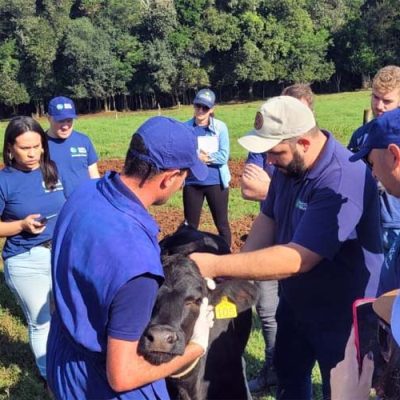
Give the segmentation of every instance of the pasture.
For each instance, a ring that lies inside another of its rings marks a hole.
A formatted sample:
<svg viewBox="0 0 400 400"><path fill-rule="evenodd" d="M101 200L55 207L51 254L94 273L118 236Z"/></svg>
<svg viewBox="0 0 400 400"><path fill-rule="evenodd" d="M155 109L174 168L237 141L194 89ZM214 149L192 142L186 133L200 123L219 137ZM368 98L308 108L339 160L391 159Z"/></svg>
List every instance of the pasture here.
<svg viewBox="0 0 400 400"><path fill-rule="evenodd" d="M23 316L4 282L4 277L1 266L0 273L0 400L5 399L29 400L47 398L38 377L27 341L27 334ZM94 143L101 160L124 158L131 135L140 124L148 118L159 114L158 109L144 112L114 113L82 116L75 122L75 129L89 135ZM362 124L363 110L369 106L370 93L363 91L358 92L316 96L315 111L319 126L331 130L342 144L347 144L352 132ZM231 143L231 164L236 165L245 158L246 152L237 143L237 138L252 129L255 114L262 101L248 103L222 104L216 108L216 117L226 122L229 128ZM245 201L241 197L237 182L230 191L229 215L236 246L240 246L240 236L247 233L252 220L258 211L258 203ZM150 209L161 226L163 234L171 232L183 219L181 208L182 200L179 192L167 205ZM248 374L252 377L262 365L263 357L263 341L261 332L256 317L251 339L247 347L246 357ZM168 116L184 121L192 116L192 107L186 106L179 109L160 110L162 115ZM201 229L214 230L211 218L205 206L202 218ZM320 378L316 367L314 374L315 399L320 399ZM0 126L0 141L3 142L3 134L7 121L1 121ZM267 394L255 398L265 400L274 400L273 395ZM46 118L42 118L40 121L45 129L48 125Z"/></svg>

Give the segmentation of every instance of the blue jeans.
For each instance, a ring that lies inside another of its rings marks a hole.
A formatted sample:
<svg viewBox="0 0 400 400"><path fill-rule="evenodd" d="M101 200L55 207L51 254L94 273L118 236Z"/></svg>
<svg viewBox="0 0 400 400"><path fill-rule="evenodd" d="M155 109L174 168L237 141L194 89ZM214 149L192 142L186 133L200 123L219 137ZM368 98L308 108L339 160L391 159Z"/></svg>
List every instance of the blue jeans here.
<svg viewBox="0 0 400 400"><path fill-rule="evenodd" d="M41 376L46 378L46 349L47 341L50 325L50 304L51 288L52 284L51 279L51 261L50 250L44 247L37 246L24 253L6 259L4 263L4 270L6 283L16 297L22 309L28 324L30 345L35 357L36 363Z"/></svg>
<svg viewBox="0 0 400 400"><path fill-rule="evenodd" d="M270 280L268 281L254 281L255 285L259 288L260 296L256 306L256 310L261 321L262 331L265 343L265 366L267 370L273 365L273 357L277 327L277 325L275 317L279 299L278 294L278 281L274 280Z"/></svg>

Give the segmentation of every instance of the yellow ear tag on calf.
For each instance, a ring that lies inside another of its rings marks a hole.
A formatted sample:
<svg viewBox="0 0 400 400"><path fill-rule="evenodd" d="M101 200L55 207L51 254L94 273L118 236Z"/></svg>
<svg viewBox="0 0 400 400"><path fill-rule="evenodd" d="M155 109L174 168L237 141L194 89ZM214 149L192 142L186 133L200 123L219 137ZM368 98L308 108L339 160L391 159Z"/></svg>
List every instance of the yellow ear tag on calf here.
<svg viewBox="0 0 400 400"><path fill-rule="evenodd" d="M215 318L218 319L225 319L236 318L237 316L237 309L236 305L227 298L227 296L222 296L222 297L220 301L215 307Z"/></svg>

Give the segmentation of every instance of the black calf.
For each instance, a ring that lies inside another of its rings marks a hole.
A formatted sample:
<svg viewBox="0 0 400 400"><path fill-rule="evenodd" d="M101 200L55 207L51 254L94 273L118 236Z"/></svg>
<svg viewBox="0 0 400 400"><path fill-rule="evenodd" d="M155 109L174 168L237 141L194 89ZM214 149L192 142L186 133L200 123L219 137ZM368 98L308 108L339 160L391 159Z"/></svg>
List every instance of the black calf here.
<svg viewBox="0 0 400 400"><path fill-rule="evenodd" d="M204 399L246 399L247 397L242 365L242 356L251 330L251 307L256 301L258 293L256 287L247 281L236 280L224 280L218 283L215 290L209 291L195 263L186 256L192 252L212 252L218 254L225 254L229 252L229 248L223 239L216 235L198 231L188 226L183 226L174 234L160 242L163 254L167 254L163 258L165 281L159 291L151 320L139 343L139 351L150 362L157 365L168 361L177 355L182 354L187 343L192 335L194 324L198 316L202 297L207 296L210 304L216 306L224 295L237 305L238 316L233 319L216 319L210 334L209 347L206 355L202 357L193 369L183 376L167 378L167 383L172 398L197 400Z"/></svg>

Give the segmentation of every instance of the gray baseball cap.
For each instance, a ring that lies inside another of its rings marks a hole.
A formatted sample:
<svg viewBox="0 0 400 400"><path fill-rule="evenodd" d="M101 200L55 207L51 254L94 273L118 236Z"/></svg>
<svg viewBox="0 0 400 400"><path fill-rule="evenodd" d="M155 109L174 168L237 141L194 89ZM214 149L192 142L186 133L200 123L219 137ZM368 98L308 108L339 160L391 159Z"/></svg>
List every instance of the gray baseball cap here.
<svg viewBox="0 0 400 400"><path fill-rule="evenodd" d="M249 151L255 153L262 153L269 150L284 140L300 136L309 131L316 126L314 115L310 108L294 97L288 96L278 96L270 99L261 106L260 110L256 113L254 125L254 130L250 131L247 135L238 139L239 144Z"/></svg>

